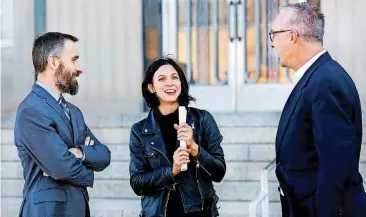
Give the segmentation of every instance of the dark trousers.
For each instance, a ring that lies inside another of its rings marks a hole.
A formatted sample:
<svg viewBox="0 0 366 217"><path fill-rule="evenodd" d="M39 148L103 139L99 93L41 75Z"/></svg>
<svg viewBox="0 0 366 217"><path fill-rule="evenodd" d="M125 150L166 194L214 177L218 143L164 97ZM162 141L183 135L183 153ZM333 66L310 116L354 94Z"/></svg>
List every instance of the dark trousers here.
<svg viewBox="0 0 366 217"><path fill-rule="evenodd" d="M198 211L200 212L187 213L179 215L174 214L172 213L171 215L167 215L167 217L212 217L210 213L211 212L203 211Z"/></svg>
<svg viewBox="0 0 366 217"><path fill-rule="evenodd" d="M280 194L281 209L282 213L282 217L290 217L290 212L288 204L285 197L281 195Z"/></svg>
<svg viewBox="0 0 366 217"><path fill-rule="evenodd" d="M181 202L178 204L168 204L172 206L168 207L167 217L212 217L211 212L211 208L213 201L213 199L211 198L205 200L205 205L204 210L190 213L185 213L184 208L183 210L183 205Z"/></svg>
<svg viewBox="0 0 366 217"><path fill-rule="evenodd" d="M88 201L85 201L86 208L86 212L84 213L86 213L85 217L90 217L91 216L90 213L90 207L89 209Z"/></svg>

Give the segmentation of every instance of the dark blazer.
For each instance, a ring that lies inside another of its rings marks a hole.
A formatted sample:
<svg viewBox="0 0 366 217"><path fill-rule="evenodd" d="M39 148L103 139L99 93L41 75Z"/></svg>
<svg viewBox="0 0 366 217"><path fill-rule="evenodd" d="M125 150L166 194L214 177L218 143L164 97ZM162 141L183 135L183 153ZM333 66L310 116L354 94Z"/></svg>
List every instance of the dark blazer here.
<svg viewBox="0 0 366 217"><path fill-rule="evenodd" d="M203 211L205 199L212 199L213 203L211 207L211 212L212 216L218 216L217 203L219 199L213 187L213 182L221 182L226 172L226 165L223 151L221 144L223 138L215 121L211 114L207 111L189 107L187 110L187 124L191 126L193 130L193 138L199 147L199 155L194 158L191 155L191 160L188 164L188 170L173 177L172 172L172 162L169 161L163 137L160 131L158 120L154 116L151 110L147 118L133 125L130 138L130 164L129 168L130 176L130 184L136 195L141 196L141 202L142 210L139 216L146 217L152 217L165 216L166 208L169 196L171 190L180 190L184 209L186 212ZM177 139L176 148L180 147Z"/></svg>
<svg viewBox="0 0 366 217"><path fill-rule="evenodd" d="M359 96L354 83L345 70L326 52L309 68L290 94L281 116L276 139L276 152L277 164L276 173L285 197L280 198L289 206L291 216L296 217L301 216L334 217L341 215L348 217L366 217L366 197L363 185L363 180L359 172L359 161L362 137L362 116Z"/></svg>
<svg viewBox="0 0 366 217"><path fill-rule="evenodd" d="M14 132L15 142L23 169L23 175L25 182L23 192L23 201L19 215L25 217L85 217L88 210L88 196L87 187L93 187L94 179L94 171L103 171L110 163L110 152L108 148L97 140L85 123L81 111L73 105L68 103L71 116L71 122L67 117L58 103L46 90L34 83L32 90L19 106L17 112ZM86 157L83 162L67 150L73 147L78 147L82 149ZM84 146L86 136L90 136L95 142L93 146ZM42 172L46 172L49 176L45 177Z"/></svg>

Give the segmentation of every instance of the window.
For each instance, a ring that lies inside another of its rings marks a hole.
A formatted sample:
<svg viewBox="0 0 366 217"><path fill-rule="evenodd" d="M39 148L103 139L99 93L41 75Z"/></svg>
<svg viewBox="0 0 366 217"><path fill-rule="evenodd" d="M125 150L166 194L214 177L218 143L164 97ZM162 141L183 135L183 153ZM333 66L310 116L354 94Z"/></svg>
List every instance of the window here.
<svg viewBox="0 0 366 217"><path fill-rule="evenodd" d="M1 6L2 10L0 11L1 21L1 30L0 47L12 47L13 43L13 4L14 4L13 0L7 0L5 1L1 1Z"/></svg>

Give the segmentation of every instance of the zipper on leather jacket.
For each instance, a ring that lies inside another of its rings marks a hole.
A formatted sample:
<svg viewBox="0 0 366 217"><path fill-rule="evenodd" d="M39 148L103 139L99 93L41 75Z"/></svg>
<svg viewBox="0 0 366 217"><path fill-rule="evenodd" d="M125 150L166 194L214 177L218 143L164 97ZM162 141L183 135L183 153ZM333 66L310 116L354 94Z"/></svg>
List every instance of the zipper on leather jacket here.
<svg viewBox="0 0 366 217"><path fill-rule="evenodd" d="M152 146L149 146L152 148L162 154L166 159L169 163L171 166L172 164L164 153L158 149ZM174 190L175 188L176 183L173 184L167 187L173 186ZM169 191L171 190L170 188Z"/></svg>
<svg viewBox="0 0 366 217"><path fill-rule="evenodd" d="M202 168L207 174L211 176L211 172L210 174L207 169L201 164L200 164L198 160L196 160L197 164L202 167Z"/></svg>
<svg viewBox="0 0 366 217"><path fill-rule="evenodd" d="M201 210L205 209L204 208L204 201L200 186L199 179L199 168L200 164L198 162L196 165L196 177L198 188L200 194L202 207Z"/></svg>
<svg viewBox="0 0 366 217"><path fill-rule="evenodd" d="M164 153L160 150L154 147L155 146L150 146L151 148L157 151L163 155L169 163L171 166L172 164L169 160L167 156L164 154L166 153Z"/></svg>
<svg viewBox="0 0 366 217"><path fill-rule="evenodd" d="M181 190L180 186L178 186L178 191L179 189L182 201L182 204L184 212L186 213L186 210L184 205L185 203L182 191Z"/></svg>
<svg viewBox="0 0 366 217"><path fill-rule="evenodd" d="M166 217L167 211L167 207L169 200L171 189L169 189L168 192L167 199L165 205L164 213L164 217ZM152 146L149 146L152 148L162 154L166 159L169 163L171 166L172 164L169 160L168 158L163 152L156 148ZM171 185L174 186L175 186L175 184Z"/></svg>
<svg viewBox="0 0 366 217"><path fill-rule="evenodd" d="M171 190L168 191L167 199L165 204L164 217L166 217L167 211L167 207L170 195Z"/></svg>

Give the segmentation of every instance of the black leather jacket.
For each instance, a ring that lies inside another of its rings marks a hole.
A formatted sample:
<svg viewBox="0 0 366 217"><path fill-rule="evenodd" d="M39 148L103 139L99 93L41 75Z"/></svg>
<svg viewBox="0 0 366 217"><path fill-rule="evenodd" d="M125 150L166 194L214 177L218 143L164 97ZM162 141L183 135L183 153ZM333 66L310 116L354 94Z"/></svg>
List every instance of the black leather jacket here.
<svg viewBox="0 0 366 217"><path fill-rule="evenodd" d="M199 147L199 155L194 158L191 155L191 160L188 166L188 171L182 172L173 177L172 172L172 164L166 155L164 140L160 132L159 125L151 110L147 118L133 125L130 136L130 164L129 168L130 174L130 184L134 192L141 197L142 210L140 216L149 217L165 217L170 191L174 189L180 190L184 209L186 213L203 210L205 199L212 198L214 202L211 207L212 216L218 216L217 204L218 198L215 192L212 181L216 182L220 182L223 178L226 172L226 165L223 151L221 144L223 138L214 119L210 113L204 110L189 107L187 110L187 123L193 128L193 138Z"/></svg>

